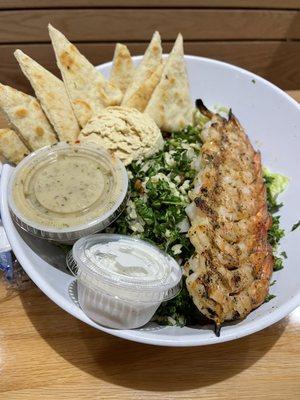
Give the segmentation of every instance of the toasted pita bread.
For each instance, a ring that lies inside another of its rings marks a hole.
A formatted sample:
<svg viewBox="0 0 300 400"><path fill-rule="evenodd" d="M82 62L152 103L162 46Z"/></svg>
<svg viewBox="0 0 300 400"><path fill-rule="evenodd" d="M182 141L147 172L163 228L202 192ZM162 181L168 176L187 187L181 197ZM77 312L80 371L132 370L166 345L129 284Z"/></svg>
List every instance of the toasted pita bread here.
<svg viewBox="0 0 300 400"><path fill-rule="evenodd" d="M117 43L115 49L112 67L110 77L110 82L117 86L122 92L124 94L130 83L131 83L134 72L134 67L130 53L127 47L123 44Z"/></svg>
<svg viewBox="0 0 300 400"><path fill-rule="evenodd" d="M153 118L161 130L168 132L179 130L192 123L194 107L189 92L188 77L184 60L183 45L183 39L181 34L179 34L163 69L161 80L155 89L145 111L148 114Z"/></svg>
<svg viewBox="0 0 300 400"><path fill-rule="evenodd" d="M56 136L37 99L31 96L5 85L0 84L0 108L11 125L16 131L30 150L35 150L47 145L50 145L58 141L57 140Z"/></svg>
<svg viewBox="0 0 300 400"><path fill-rule="evenodd" d="M49 120L61 141L74 142L78 137L80 130L67 94L63 82L32 59L20 50L16 50L14 54L24 74L29 80L42 107Z"/></svg>
<svg viewBox="0 0 300 400"><path fill-rule="evenodd" d="M150 77L143 82L141 84L138 88L127 101L126 107L134 108L142 112L144 111L155 88L159 82L161 78L163 69L163 64L159 64L156 70L152 73Z"/></svg>
<svg viewBox="0 0 300 400"><path fill-rule="evenodd" d="M64 35L49 24L49 32L56 58L58 66L61 72L63 80L75 114L80 126L84 127L89 119L95 114L99 113L104 108L111 105L119 105L122 98L122 92L113 84L107 81L104 77L78 50L74 45L70 43Z"/></svg>
<svg viewBox="0 0 300 400"><path fill-rule="evenodd" d="M162 53L161 40L159 32L155 32L141 62L136 69L131 82L125 93L122 103L122 106L131 107L135 108L142 112L143 111L151 96L153 91L159 80L160 76L158 76L161 71L162 59ZM147 92L144 92L146 86Z"/></svg>
<svg viewBox="0 0 300 400"><path fill-rule="evenodd" d="M17 164L25 157L31 152L25 145L19 137L16 132L8 128L0 129L0 152L4 157L5 159L14 164Z"/></svg>

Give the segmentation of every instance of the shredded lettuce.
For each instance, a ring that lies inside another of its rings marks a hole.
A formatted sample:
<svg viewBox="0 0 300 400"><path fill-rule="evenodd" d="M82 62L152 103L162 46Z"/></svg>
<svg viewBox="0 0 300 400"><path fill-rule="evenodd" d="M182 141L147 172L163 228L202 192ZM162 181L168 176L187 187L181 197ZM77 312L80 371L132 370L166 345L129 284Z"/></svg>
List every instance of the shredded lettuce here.
<svg viewBox="0 0 300 400"><path fill-rule="evenodd" d="M230 112L230 108L223 106L224 105L215 104L212 111L218 114L222 117L228 119L229 114Z"/></svg>
<svg viewBox="0 0 300 400"><path fill-rule="evenodd" d="M203 129L206 124L206 123L210 121L210 119L204 115L197 109L195 112L194 117L194 121L196 126L199 127L200 130Z"/></svg>
<svg viewBox="0 0 300 400"><path fill-rule="evenodd" d="M281 174L277 173L273 173L266 167L264 167L263 170L264 176L267 181L269 180L269 184L268 186L270 193L273 198L277 198L277 196L281 193L285 191L289 183L289 178Z"/></svg>

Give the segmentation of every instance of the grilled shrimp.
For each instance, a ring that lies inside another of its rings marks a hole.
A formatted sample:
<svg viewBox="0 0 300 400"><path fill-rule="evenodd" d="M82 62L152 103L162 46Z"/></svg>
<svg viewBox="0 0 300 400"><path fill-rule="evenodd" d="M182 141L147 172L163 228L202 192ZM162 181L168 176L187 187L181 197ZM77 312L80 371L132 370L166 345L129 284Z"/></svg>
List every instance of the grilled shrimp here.
<svg viewBox="0 0 300 400"><path fill-rule="evenodd" d="M223 322L246 317L251 311L263 303L269 290L269 283L273 268L273 260L272 249L268 242L267 237L272 221L267 209L266 191L263 179L260 153L255 151L239 122L230 111L228 120L209 111L199 99L196 104L202 114L210 118L211 124L202 131L203 145L201 151L201 169L195 181L191 204L188 211L191 222L191 226L188 235L195 248L195 253L184 267L187 288L197 308L206 316L215 322L217 334Z"/></svg>

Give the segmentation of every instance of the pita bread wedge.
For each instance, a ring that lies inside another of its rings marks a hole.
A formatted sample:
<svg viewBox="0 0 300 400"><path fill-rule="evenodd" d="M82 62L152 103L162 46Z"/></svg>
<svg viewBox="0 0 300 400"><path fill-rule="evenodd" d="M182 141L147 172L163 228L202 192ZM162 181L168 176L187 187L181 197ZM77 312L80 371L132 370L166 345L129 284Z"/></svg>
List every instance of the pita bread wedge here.
<svg viewBox="0 0 300 400"><path fill-rule="evenodd" d="M177 131L192 123L194 106L190 97L188 80L186 68L184 60L183 45L183 39L181 34L179 34L163 69L161 80L155 89L149 102L145 110L145 112L153 118L161 130L168 132Z"/></svg>
<svg viewBox="0 0 300 400"><path fill-rule="evenodd" d="M14 54L24 74L29 80L42 107L45 113L61 141L74 142L78 137L80 130L67 94L63 82L32 59L20 50L16 50Z"/></svg>
<svg viewBox="0 0 300 400"><path fill-rule="evenodd" d="M26 94L8 86L0 84L0 108L10 124L19 135L30 150L36 150L47 145L53 144L57 142L56 136L39 103L36 98Z"/></svg>
<svg viewBox="0 0 300 400"><path fill-rule="evenodd" d="M98 113L104 108L108 106L120 104L122 97L122 92L113 84L107 81L104 77L79 51L74 45L70 43L64 35L49 24L49 32L58 65L69 97L75 114L80 126L84 127L89 119L94 115Z"/></svg>
<svg viewBox="0 0 300 400"><path fill-rule="evenodd" d="M19 137L17 133L11 129L6 128L4 129L0 129L0 152L4 157L5 159L14 164L17 164L25 157L31 152L25 145Z"/></svg>
<svg viewBox="0 0 300 400"><path fill-rule="evenodd" d="M155 32L141 62L136 69L131 82L125 93L122 103L122 106L131 107L135 108L142 112L149 100L160 78L159 74L161 73L162 57L161 39L159 33ZM145 88L147 89L145 93Z"/></svg>
<svg viewBox="0 0 300 400"><path fill-rule="evenodd" d="M161 78L163 69L163 64L159 64L156 70L152 73L150 77L141 83L137 89L127 101L126 103L126 107L134 108L141 112L144 111L155 88L159 82Z"/></svg>
<svg viewBox="0 0 300 400"><path fill-rule="evenodd" d="M123 44L117 43L115 49L112 67L110 77L110 82L117 86L122 92L124 94L130 83L131 83L134 72L134 67L132 59L129 51L127 47Z"/></svg>

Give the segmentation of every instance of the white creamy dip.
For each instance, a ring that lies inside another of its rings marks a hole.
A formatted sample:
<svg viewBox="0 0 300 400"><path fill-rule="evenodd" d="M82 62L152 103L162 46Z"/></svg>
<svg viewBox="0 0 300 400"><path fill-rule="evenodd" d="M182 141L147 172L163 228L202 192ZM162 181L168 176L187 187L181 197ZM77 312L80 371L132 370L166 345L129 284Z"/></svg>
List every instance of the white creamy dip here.
<svg viewBox="0 0 300 400"><path fill-rule="evenodd" d="M86 251L86 255L94 265L98 267L102 272L107 274L124 276L146 280L153 281L154 279L158 280L162 278L170 268L165 262L161 254L151 251L151 248L143 243L135 243L134 247L132 246L132 242L125 239L122 239L116 242L102 243L95 244Z"/></svg>
<svg viewBox="0 0 300 400"><path fill-rule="evenodd" d="M85 237L76 242L72 251L74 261L78 269L77 282L79 303L84 312L94 320L103 325L119 329L132 329L143 325L150 320L161 303L175 296L179 293L182 273L180 266L174 259L161 251L156 247L142 240L122 235L98 234Z"/></svg>

